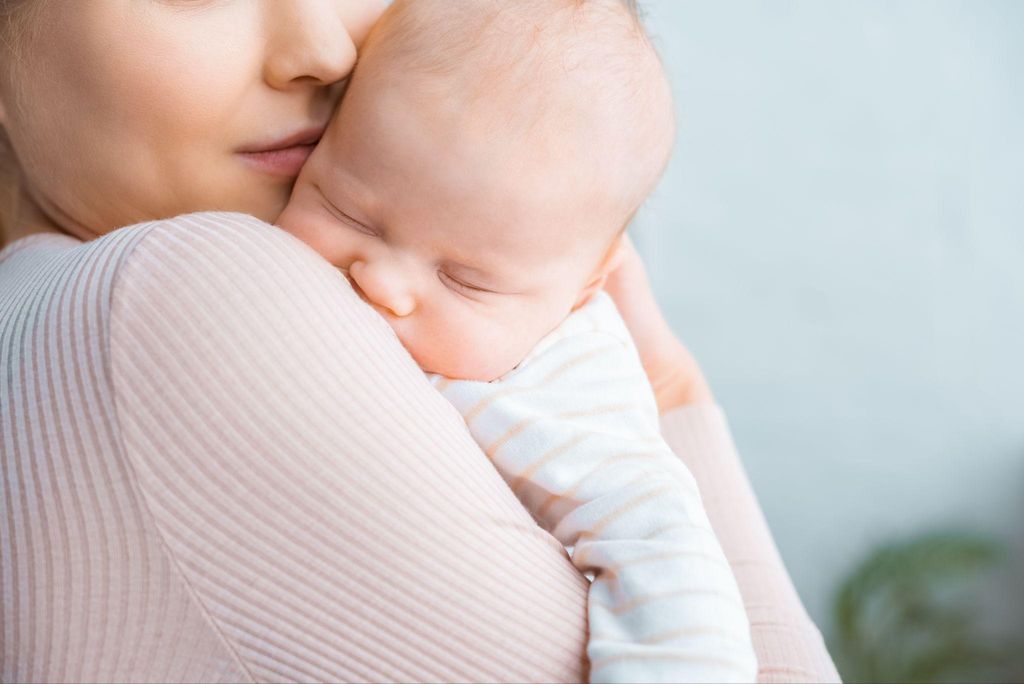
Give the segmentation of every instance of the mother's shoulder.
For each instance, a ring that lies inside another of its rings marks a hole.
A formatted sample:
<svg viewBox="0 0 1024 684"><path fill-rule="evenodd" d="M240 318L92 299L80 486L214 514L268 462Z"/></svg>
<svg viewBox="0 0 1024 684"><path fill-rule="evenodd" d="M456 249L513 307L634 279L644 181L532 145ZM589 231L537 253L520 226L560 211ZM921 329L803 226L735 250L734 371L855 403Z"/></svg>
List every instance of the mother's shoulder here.
<svg viewBox="0 0 1024 684"><path fill-rule="evenodd" d="M285 300L310 299L310 288L347 291L354 296L348 283L338 270L305 243L283 230L250 215L232 212L201 212L178 216L149 223L120 268L118 291L144 286L154 298L199 296L204 294L255 302L264 308L272 307L271 300L283 305Z"/></svg>
<svg viewBox="0 0 1024 684"><path fill-rule="evenodd" d="M16 270L31 272L36 275L44 268L51 277L61 277L61 272L82 269L116 272L143 246L158 256L165 253L164 266L172 266L175 256L188 252L199 252L202 262L212 265L225 260L253 257L274 258L286 253L292 259L309 264L323 261L312 249L284 231L256 217L243 213L206 211L132 224L85 242L57 232L31 234L0 249L0 261L4 262L5 276Z"/></svg>
<svg viewBox="0 0 1024 684"><path fill-rule="evenodd" d="M181 215L144 224L145 232L133 246L130 261L146 261L145 272L150 276L155 272L193 271L192 277L205 273L207 277L231 274L234 289L243 288L265 282L273 272L273 279L287 285L297 269L318 271L328 275L338 283L338 272L309 246L281 229L253 216L241 213L208 211Z"/></svg>
<svg viewBox="0 0 1024 684"><path fill-rule="evenodd" d="M223 329L232 328L229 320L251 314L261 318L287 318L302 310L313 320L340 307L364 318L373 311L361 303L344 276L310 247L288 233L254 217L232 212L200 212L128 226L84 243L59 235L18 241L0 267L0 324L11 323L11 316L32 309L63 312L69 316L100 313L100 328L106 327L107 316L137 316L147 312L187 311L186 319L217 308Z"/></svg>
<svg viewBox="0 0 1024 684"><path fill-rule="evenodd" d="M173 232L186 233L200 231L210 227L218 227L225 231L244 233L278 230L273 225L254 216L240 212L228 211L200 211L138 224L158 227L159 229Z"/></svg>
<svg viewBox="0 0 1024 684"><path fill-rule="evenodd" d="M244 213L219 211L205 211L181 215L144 224L147 228L147 241L165 237L169 244L179 242L209 249L214 252L223 250L233 254L263 251L267 249L283 249L313 255L312 249L281 229L258 218Z"/></svg>
<svg viewBox="0 0 1024 684"><path fill-rule="evenodd" d="M180 216L150 224L120 268L111 301L110 353L116 367L124 358L159 369L189 367L189 373L228 373L225 365L216 361L231 358L238 383L255 383L258 373L299 361L311 368L336 368L340 351L355 348L357 340L373 339L378 354L401 358L407 356L383 319L361 300L341 273L306 244L286 232L248 215L207 212ZM391 351L383 350L381 340L390 340Z"/></svg>

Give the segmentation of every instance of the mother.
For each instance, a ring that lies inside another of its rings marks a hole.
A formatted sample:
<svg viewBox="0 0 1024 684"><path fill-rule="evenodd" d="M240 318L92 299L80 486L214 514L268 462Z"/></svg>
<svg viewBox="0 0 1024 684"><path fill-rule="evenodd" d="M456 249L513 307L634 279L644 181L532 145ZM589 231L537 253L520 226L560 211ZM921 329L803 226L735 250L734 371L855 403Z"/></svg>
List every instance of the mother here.
<svg viewBox="0 0 1024 684"><path fill-rule="evenodd" d="M460 418L429 385L382 321L353 294L343 277L303 244L269 226L285 202L293 178L339 97L358 47L382 8L372 0L0 0L3 60L0 72L0 119L5 135L6 247L0 255L1 679L7 681L583 680L586 584L555 540L536 526L465 432ZM784 570L718 410L695 364L660 317L635 253L608 284L638 338L662 408L665 436L696 475L712 520L739 581L753 627L763 681L836 679L835 671Z"/></svg>

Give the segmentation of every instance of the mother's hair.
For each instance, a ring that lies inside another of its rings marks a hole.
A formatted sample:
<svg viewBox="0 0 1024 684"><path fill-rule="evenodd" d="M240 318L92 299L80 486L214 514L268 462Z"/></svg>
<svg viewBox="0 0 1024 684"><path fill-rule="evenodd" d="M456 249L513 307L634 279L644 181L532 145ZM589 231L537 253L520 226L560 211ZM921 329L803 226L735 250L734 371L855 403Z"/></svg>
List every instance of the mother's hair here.
<svg viewBox="0 0 1024 684"><path fill-rule="evenodd" d="M9 143L4 135L0 134L3 139L0 142L0 249L7 244L7 232L6 227L10 221L15 209L17 196L17 175L16 166L11 158Z"/></svg>
<svg viewBox="0 0 1024 684"><path fill-rule="evenodd" d="M6 227L10 222L15 211L18 194L18 168L9 139L4 129L0 126L0 248L6 244ZM13 57L17 52L19 34L24 24L24 14L27 10L28 4L25 0L0 0L0 79L10 78L8 72Z"/></svg>

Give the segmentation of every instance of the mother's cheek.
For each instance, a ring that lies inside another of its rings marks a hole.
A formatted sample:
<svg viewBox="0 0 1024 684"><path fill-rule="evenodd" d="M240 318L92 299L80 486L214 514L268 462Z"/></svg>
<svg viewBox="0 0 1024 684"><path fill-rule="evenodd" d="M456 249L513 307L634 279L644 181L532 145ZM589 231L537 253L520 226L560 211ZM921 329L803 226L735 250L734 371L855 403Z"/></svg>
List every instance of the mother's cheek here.
<svg viewBox="0 0 1024 684"><path fill-rule="evenodd" d="M150 143L168 147L192 144L215 144L228 150L251 140L237 139L242 132L235 120L246 107L245 94L252 84L252 75L259 72L258 59L241 48L235 52L225 49L232 42L207 35L194 28L157 26L142 21L136 30L140 35L125 49L105 53L101 45L94 46L97 53L91 58L104 64L105 83L95 85L93 92L101 107L117 107L117 124L147 135Z"/></svg>

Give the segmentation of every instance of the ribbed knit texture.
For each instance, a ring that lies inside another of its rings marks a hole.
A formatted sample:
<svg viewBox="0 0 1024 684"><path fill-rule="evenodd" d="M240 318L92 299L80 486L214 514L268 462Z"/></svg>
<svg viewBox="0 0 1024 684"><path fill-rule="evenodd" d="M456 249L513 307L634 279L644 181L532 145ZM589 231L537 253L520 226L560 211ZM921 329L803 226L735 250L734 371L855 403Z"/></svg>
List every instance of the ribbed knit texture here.
<svg viewBox="0 0 1024 684"><path fill-rule="evenodd" d="M97 681L584 681L587 585L556 540L537 526L471 439L459 414L431 387L385 323L351 291L341 275L295 238L240 214L200 214L122 229L87 244L52 234L21 239L0 255L0 681ZM694 473L747 603L764 681L825 680L835 672L785 573L732 447L723 418L713 407L694 407L662 418L666 438Z"/></svg>
<svg viewBox="0 0 1024 684"><path fill-rule="evenodd" d="M818 629L808 616L780 557L768 526L735 448L724 414L718 406L706 405L677 408L661 416L662 435L688 467L699 484L705 509L732 568L744 599L759 664L758 681L762 684L781 682L839 682L840 678Z"/></svg>

